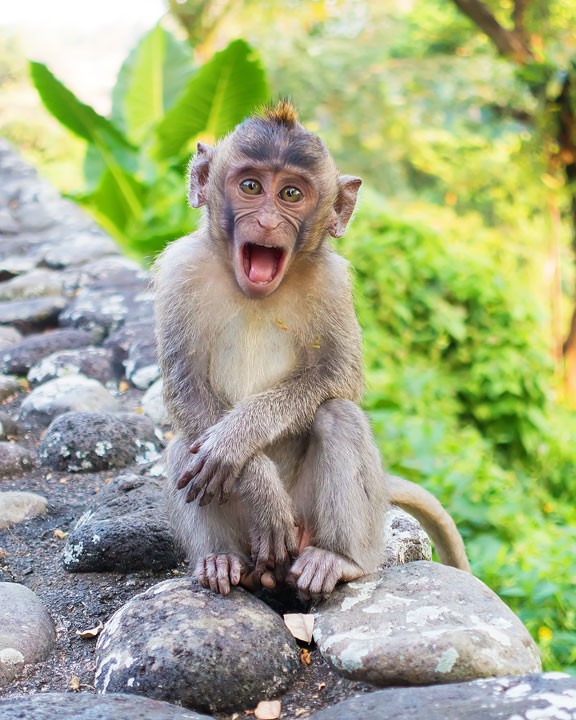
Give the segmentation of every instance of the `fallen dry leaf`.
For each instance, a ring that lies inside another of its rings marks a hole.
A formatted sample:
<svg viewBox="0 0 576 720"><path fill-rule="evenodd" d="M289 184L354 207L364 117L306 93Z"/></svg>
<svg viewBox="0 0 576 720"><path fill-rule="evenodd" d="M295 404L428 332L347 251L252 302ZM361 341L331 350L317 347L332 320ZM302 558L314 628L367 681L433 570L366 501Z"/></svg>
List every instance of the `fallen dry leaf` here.
<svg viewBox="0 0 576 720"><path fill-rule="evenodd" d="M71 679L69 685L69 689L73 691L80 691L80 678L74 675Z"/></svg>
<svg viewBox="0 0 576 720"><path fill-rule="evenodd" d="M297 710L296 708L295 715L297 717L301 717L310 713L309 712L307 709L303 708L298 708Z"/></svg>
<svg viewBox="0 0 576 720"><path fill-rule="evenodd" d="M174 432L170 431L166 431L162 434L164 434L164 438L169 441L173 439L175 435Z"/></svg>
<svg viewBox="0 0 576 720"><path fill-rule="evenodd" d="M123 380L119 382L118 389L119 392L122 393L126 392L130 387L129 383Z"/></svg>
<svg viewBox="0 0 576 720"><path fill-rule="evenodd" d="M101 620L96 627L81 631L77 629L76 634L83 639L88 639L96 637L99 635L103 628L103 624Z"/></svg>
<svg viewBox="0 0 576 720"><path fill-rule="evenodd" d="M317 689L320 690L324 689L326 687L326 683L325 682L321 682L317 685Z"/></svg>
<svg viewBox="0 0 576 720"><path fill-rule="evenodd" d="M256 708L253 715L259 720L276 720L280 718L281 710L281 705L280 701L273 700L275 701L261 701Z"/></svg>
<svg viewBox="0 0 576 720"><path fill-rule="evenodd" d="M8 553L5 551L1 549L0 550L0 559L8 557Z"/></svg>
<svg viewBox="0 0 576 720"><path fill-rule="evenodd" d="M55 528L53 535L62 540L67 538L69 534L70 533L62 531L58 528Z"/></svg>
<svg viewBox="0 0 576 720"><path fill-rule="evenodd" d="M290 613L283 616L286 625L292 635L297 639L307 643L311 643L314 624L314 616L309 614L297 613Z"/></svg>
<svg viewBox="0 0 576 720"><path fill-rule="evenodd" d="M302 664L307 666L311 665L312 660L310 652L305 648L301 648L300 653L300 660Z"/></svg>

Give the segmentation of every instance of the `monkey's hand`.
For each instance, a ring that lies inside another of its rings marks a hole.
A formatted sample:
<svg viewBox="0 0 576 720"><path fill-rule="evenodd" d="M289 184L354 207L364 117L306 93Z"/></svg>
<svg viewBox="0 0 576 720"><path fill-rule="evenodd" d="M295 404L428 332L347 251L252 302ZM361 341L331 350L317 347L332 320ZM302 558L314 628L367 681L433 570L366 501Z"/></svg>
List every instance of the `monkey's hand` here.
<svg viewBox="0 0 576 720"><path fill-rule="evenodd" d="M269 572L257 575L254 570L250 570L245 560L234 553L224 554L225 553L201 558L196 564L193 576L205 588L209 588L214 592L227 596L233 586L241 585L249 590L254 591L263 587L271 589L276 585L275 577Z"/></svg>
<svg viewBox="0 0 576 720"><path fill-rule="evenodd" d="M365 574L363 570L353 561L333 552L313 546L307 546L301 553L292 566L287 576L287 582L294 585L303 599L319 599L329 595L339 581L351 581Z"/></svg>
<svg viewBox="0 0 576 720"><path fill-rule="evenodd" d="M189 449L193 456L187 469L178 480L176 487L182 489L189 485L186 497L186 502L192 502L198 498L200 507L209 504L216 494L220 504L227 501L246 461L246 458L239 458L239 453L230 450L226 441L228 435L223 426L223 421L220 421L206 431L190 445Z"/></svg>
<svg viewBox="0 0 576 720"><path fill-rule="evenodd" d="M296 554L296 528L292 513L289 508L282 509L278 505L267 514L268 523L261 517L252 520L250 534L252 560L255 566L254 575L259 581L268 571L272 573L277 582L281 582L285 580L290 565Z"/></svg>

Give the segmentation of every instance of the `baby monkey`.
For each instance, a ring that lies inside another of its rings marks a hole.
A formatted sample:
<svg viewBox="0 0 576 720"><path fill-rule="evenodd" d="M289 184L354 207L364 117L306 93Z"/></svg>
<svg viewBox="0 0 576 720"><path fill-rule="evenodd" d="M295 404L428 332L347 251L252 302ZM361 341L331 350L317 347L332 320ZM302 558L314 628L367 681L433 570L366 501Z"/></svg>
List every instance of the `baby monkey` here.
<svg viewBox="0 0 576 720"><path fill-rule="evenodd" d="M385 476L367 418L359 407L363 389L361 335L353 305L348 263L329 247L328 236L341 237L352 214L361 179L340 174L324 143L299 123L293 106L285 100L244 122L213 148L199 142L189 169L189 204L206 207L199 231L173 242L157 260L155 276L157 337L166 403L177 434L167 450L168 507L172 525L202 585L225 595L238 583L249 588L272 587L279 582L292 583L303 597L326 596L341 581L349 581L375 570L382 558L384 515L392 502L418 518L429 533L443 562L470 571L462 541L450 516L430 493L410 482Z"/></svg>

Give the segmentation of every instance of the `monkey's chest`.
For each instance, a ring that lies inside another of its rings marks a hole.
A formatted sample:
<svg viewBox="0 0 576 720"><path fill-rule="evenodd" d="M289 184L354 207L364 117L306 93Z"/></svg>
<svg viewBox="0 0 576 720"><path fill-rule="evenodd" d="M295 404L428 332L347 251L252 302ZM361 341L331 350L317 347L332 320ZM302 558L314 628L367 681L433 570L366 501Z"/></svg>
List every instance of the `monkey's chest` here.
<svg viewBox="0 0 576 720"><path fill-rule="evenodd" d="M258 393L272 387L289 375L296 365L296 352L290 332L280 328L272 322L259 322L241 317L237 317L222 329L215 338L211 349L209 369L209 381L216 393L232 404L244 398Z"/></svg>

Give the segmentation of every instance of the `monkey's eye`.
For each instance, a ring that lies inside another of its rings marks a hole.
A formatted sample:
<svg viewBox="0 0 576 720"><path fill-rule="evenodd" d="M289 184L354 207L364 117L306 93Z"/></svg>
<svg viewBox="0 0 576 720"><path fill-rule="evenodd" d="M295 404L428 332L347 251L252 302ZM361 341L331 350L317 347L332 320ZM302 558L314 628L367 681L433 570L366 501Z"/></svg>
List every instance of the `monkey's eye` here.
<svg viewBox="0 0 576 720"><path fill-rule="evenodd" d="M241 182L239 187L243 193L250 195L257 195L262 193L262 187L260 183L256 180L248 179Z"/></svg>
<svg viewBox="0 0 576 720"><path fill-rule="evenodd" d="M282 189L279 193L280 198L285 201L290 203L294 203L298 202L303 199L303 195L301 191L295 187L289 186Z"/></svg>

